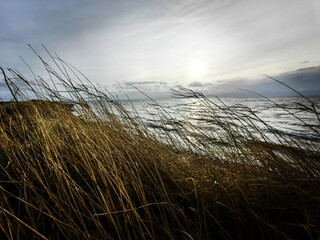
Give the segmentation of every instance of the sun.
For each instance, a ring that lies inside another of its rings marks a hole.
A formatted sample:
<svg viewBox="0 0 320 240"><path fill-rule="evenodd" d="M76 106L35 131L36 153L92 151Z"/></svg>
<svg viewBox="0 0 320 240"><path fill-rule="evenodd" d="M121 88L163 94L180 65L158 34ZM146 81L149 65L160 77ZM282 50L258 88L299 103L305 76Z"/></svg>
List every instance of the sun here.
<svg viewBox="0 0 320 240"><path fill-rule="evenodd" d="M204 61L200 59L196 59L192 61L191 61L188 66L188 73L190 76L191 77L197 79L202 78L206 75L207 71L206 65Z"/></svg>

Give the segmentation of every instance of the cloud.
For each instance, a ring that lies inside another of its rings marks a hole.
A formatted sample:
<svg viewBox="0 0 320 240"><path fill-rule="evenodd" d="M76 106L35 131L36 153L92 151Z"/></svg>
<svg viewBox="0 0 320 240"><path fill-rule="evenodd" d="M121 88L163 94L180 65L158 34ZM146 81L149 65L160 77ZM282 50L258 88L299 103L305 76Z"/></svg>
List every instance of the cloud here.
<svg viewBox="0 0 320 240"><path fill-rule="evenodd" d="M139 82L127 82L129 83L124 85L126 85L126 89L130 91L137 91L133 88L136 87L140 90L148 94L148 93L153 92L158 92L167 91L168 89L167 85L165 82L159 81L161 82L153 81L143 81Z"/></svg>
<svg viewBox="0 0 320 240"><path fill-rule="evenodd" d="M156 84L165 85L168 83L161 81L160 82L154 81L128 81L130 82L125 82L128 83L130 85L151 85L149 84L153 85Z"/></svg>
<svg viewBox="0 0 320 240"><path fill-rule="evenodd" d="M299 1L293 0L288 4L284 1L269 1L263 4L258 1L218 1L204 0L194 1L190 0L184 1L157 0L153 1L137 0L102 0L90 1L82 0L54 1L32 0L1 0L0 8L4 10L0 16L0 26L6 37L0 37L0 62L5 66L21 69L18 56L22 56L29 64L35 56L27 46L28 42L37 49L42 42L53 53L58 52L63 59L75 66L93 81L103 85L111 85L116 81L130 81L139 86L147 87L149 79L157 80L157 83L150 83L148 87L162 86L161 81L166 81L171 87L176 80L181 82L188 78L188 67L195 58L206 65L209 75L216 78L227 79L237 77L248 77L266 72L297 68L303 64L310 65L310 63L318 64L318 57L320 37L319 24L319 2L314 0ZM197 83L190 83L189 87L208 88L214 87L206 84L207 80ZM229 74L223 78L219 77Z"/></svg>
<svg viewBox="0 0 320 240"><path fill-rule="evenodd" d="M190 87L202 87L204 84L202 82L198 81L194 81L189 84L187 85Z"/></svg>
<svg viewBox="0 0 320 240"><path fill-rule="evenodd" d="M207 81L195 81L181 85L196 91L201 92L208 96L230 97L234 98L241 97L254 97L257 96L251 93L240 89L244 89L261 94L267 97L293 96L297 96L297 94L289 88L265 76L259 76L261 77L251 78L235 78L216 80L205 79ZM314 66L281 73L273 75L271 76L290 86L298 91L302 94L308 96L320 96L320 66Z"/></svg>
<svg viewBox="0 0 320 240"><path fill-rule="evenodd" d="M240 89L246 89L268 97L287 96L293 96L297 95L296 93L287 87L265 76L260 78L254 79L245 79L229 80L224 80L222 84L213 86L207 89L206 93L217 95L223 97L252 97L255 95L239 90ZM320 96L320 66L314 66L316 67L311 67L300 69L294 71L286 72L272 76L270 76L284 83L298 91L303 95L312 96Z"/></svg>
<svg viewBox="0 0 320 240"><path fill-rule="evenodd" d="M311 67L307 68L299 69L295 71L285 73L278 76L279 80L280 80L289 85L297 90L301 90L303 94L312 95L320 95L320 66L316 66L318 67Z"/></svg>
<svg viewBox="0 0 320 240"><path fill-rule="evenodd" d="M0 37L0 43L2 44L15 42L16 41L12 38L8 37Z"/></svg>
<svg viewBox="0 0 320 240"><path fill-rule="evenodd" d="M211 89L216 85L217 85L217 83L205 82L198 81L194 81L190 83L186 86L189 87L191 89L198 91L205 91Z"/></svg>
<svg viewBox="0 0 320 240"><path fill-rule="evenodd" d="M105 90L106 89L119 99L126 99L127 95L132 99L137 99L146 98L145 94L153 98L155 98L169 96L169 86L167 86L167 82L161 81L132 81L130 82L125 82L117 84L109 84L104 86Z"/></svg>

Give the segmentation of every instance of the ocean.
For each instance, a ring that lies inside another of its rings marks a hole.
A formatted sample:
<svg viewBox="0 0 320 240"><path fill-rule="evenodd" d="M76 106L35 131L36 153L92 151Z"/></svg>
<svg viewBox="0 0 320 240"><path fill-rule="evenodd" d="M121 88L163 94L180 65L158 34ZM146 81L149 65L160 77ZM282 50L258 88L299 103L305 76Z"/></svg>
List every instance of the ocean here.
<svg viewBox="0 0 320 240"><path fill-rule="evenodd" d="M191 145L201 151L201 144L210 142L223 146L231 146L244 139L248 141L255 141L257 140L279 144L279 143L300 148L307 148L318 151L320 150L320 97L309 97L306 99L302 97L256 98L222 98L210 97L206 98L201 95L200 96L185 98L172 98L152 100L148 99L143 100L121 101L121 103L129 113L131 117L148 130L164 141L169 141L176 140L185 145Z"/></svg>

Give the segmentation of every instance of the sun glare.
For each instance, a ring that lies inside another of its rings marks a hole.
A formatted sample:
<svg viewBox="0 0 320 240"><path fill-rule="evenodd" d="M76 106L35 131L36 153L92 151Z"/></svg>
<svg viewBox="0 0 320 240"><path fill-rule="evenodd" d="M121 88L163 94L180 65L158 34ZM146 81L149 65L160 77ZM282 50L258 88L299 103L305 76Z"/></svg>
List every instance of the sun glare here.
<svg viewBox="0 0 320 240"><path fill-rule="evenodd" d="M188 71L189 75L193 78L197 78L197 79L201 78L205 76L207 72L206 65L203 61L199 60L195 60L191 62L188 67Z"/></svg>

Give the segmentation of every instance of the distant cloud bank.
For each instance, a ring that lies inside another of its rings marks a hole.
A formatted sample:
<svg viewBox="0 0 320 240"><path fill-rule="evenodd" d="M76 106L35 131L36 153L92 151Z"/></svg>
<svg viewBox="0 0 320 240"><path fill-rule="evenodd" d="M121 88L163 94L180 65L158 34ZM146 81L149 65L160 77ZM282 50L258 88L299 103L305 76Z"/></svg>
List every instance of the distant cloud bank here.
<svg viewBox="0 0 320 240"><path fill-rule="evenodd" d="M266 76L259 77L261 78L248 79L244 78L234 79L226 79L215 81L194 81L185 86L196 91L202 92L208 95L215 95L221 97L254 97L254 94L248 92L243 90L244 89L269 97L288 96L298 95L296 93L285 86L277 82ZM303 94L309 96L320 96L320 66L313 67L303 68L297 70L274 75L270 75L270 77L274 78L293 88Z"/></svg>
<svg viewBox="0 0 320 240"><path fill-rule="evenodd" d="M232 79L210 82L195 81L183 86L192 89L192 90L202 92L208 96L213 95L221 97L254 97L254 94L240 89L244 89L269 97L294 96L298 95L294 91L264 75L262 78L252 79ZM153 98L170 96L170 87L166 81L130 81L117 84L107 85L104 87L111 93L120 98L126 98L126 94L131 98L143 98L143 92ZM308 96L320 96L320 66L316 66L314 67L302 68L294 71L282 73L277 75L269 75L272 77L284 83L298 91L302 94ZM2 100L10 100L12 97L4 81L3 76L0 79L0 95ZM137 89L141 91L140 93Z"/></svg>

